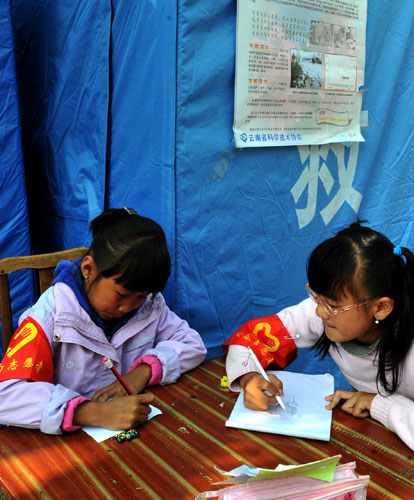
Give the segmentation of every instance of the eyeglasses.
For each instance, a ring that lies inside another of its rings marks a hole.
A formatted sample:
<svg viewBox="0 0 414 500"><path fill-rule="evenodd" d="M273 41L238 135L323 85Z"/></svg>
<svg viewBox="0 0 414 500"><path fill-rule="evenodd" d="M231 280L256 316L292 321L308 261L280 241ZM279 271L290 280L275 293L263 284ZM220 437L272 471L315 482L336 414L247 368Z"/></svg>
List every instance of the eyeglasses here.
<svg viewBox="0 0 414 500"><path fill-rule="evenodd" d="M306 283L305 288L311 298L315 303L320 305L325 313L332 317L340 313L362 306L375 299L370 299L360 303L348 305L343 307L334 308L328 304L328 303L321 299L319 295L310 288L308 283Z"/></svg>

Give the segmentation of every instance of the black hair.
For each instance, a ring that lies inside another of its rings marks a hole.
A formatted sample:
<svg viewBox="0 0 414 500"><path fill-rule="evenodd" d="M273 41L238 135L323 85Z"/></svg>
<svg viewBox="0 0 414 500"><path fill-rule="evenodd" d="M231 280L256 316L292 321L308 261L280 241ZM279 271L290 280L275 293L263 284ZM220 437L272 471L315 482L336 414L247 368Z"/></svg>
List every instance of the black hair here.
<svg viewBox="0 0 414 500"><path fill-rule="evenodd" d="M170 274L171 266L171 261L164 232L160 225L151 219L139 215L135 210L126 207L119 209L107 209L89 223L93 239L88 253L92 256L98 271L98 276L109 277L118 275L116 281L128 290L143 292L148 291L153 294L157 293L163 290Z"/></svg>
<svg viewBox="0 0 414 500"><path fill-rule="evenodd" d="M393 310L379 325L381 334L377 347L378 364L377 387L381 384L387 392L395 392L400 380L400 367L414 340L414 254L407 248L401 247L402 256L394 255L394 246L388 238L381 233L365 226L359 220L320 244L312 251L307 264L308 285L317 293L336 301L343 297L345 291L350 292L357 300L362 301L382 297L391 297L394 302ZM325 358L332 343L324 333L314 347L321 356ZM386 371L391 371L391 380L387 380Z"/></svg>

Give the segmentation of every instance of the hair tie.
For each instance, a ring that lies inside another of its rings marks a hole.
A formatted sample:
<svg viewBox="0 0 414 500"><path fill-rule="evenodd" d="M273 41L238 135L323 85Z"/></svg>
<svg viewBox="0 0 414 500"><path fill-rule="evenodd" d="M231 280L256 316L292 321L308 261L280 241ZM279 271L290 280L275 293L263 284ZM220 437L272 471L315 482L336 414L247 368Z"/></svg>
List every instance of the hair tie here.
<svg viewBox="0 0 414 500"><path fill-rule="evenodd" d="M405 265L407 263L407 259L406 258L402 253L402 247L401 249L400 245L398 245L394 247L393 252L397 257L401 257L402 260Z"/></svg>
<svg viewBox="0 0 414 500"><path fill-rule="evenodd" d="M402 256L402 250L400 246L398 245L394 247L393 251L394 255L398 256Z"/></svg>
<svg viewBox="0 0 414 500"><path fill-rule="evenodd" d="M137 212L135 210L124 206L123 209L130 215L137 215Z"/></svg>

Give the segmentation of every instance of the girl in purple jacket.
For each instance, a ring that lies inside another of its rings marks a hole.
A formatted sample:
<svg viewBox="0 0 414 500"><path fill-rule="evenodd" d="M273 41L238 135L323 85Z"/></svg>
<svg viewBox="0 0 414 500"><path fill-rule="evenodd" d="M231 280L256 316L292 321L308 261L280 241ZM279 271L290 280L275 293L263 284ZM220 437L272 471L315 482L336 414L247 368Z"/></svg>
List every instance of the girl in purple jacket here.
<svg viewBox="0 0 414 500"><path fill-rule="evenodd" d="M71 431L85 425L99 426L115 430L131 428L147 420L153 396L142 392L149 385L174 383L182 373L195 367L204 360L206 350L200 335L168 308L161 294L170 274L170 258L163 229L153 220L140 216L132 208L107 209L90 223L93 240L86 256L73 262L62 261L57 265L54 283L20 319L18 328L0 365L0 423L30 428L38 428L45 433L59 434L63 431ZM108 357L134 394L128 395L103 362L103 357Z"/></svg>

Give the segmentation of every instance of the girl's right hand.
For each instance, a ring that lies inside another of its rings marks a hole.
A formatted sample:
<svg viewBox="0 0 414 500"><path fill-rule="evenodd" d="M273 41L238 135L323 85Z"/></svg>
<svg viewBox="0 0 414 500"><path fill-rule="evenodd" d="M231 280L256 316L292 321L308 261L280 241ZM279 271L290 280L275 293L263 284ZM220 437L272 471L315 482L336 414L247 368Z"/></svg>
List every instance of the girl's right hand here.
<svg viewBox="0 0 414 500"><path fill-rule="evenodd" d="M149 405L153 401L154 396L150 394L139 394L137 395L132 395L117 397L109 401L102 402L88 401L83 403L76 407L73 418L73 425L89 425L102 427L113 430L129 429L134 427L147 421L151 410Z"/></svg>
<svg viewBox="0 0 414 500"><path fill-rule="evenodd" d="M261 374L257 372L250 372L240 377L240 384L244 391L244 404L247 408L255 410L267 410L269 407L277 402L275 395L283 396L283 383L275 376L269 373L269 378L271 379L271 383L265 380ZM264 391L273 394L268 396Z"/></svg>
<svg viewBox="0 0 414 500"><path fill-rule="evenodd" d="M151 367L147 364L143 363L133 370L124 375L123 376L123 380L134 394L140 393L145 387L151 377ZM125 389L118 380L116 380L107 386L100 389L92 396L92 400L103 402L116 397L125 396Z"/></svg>

